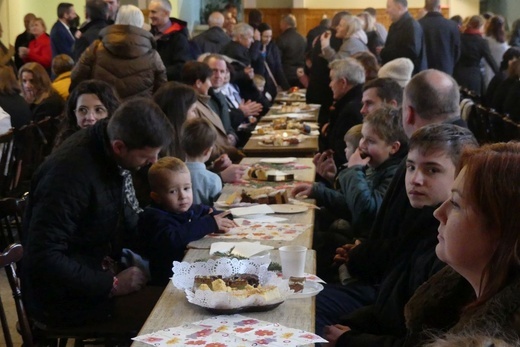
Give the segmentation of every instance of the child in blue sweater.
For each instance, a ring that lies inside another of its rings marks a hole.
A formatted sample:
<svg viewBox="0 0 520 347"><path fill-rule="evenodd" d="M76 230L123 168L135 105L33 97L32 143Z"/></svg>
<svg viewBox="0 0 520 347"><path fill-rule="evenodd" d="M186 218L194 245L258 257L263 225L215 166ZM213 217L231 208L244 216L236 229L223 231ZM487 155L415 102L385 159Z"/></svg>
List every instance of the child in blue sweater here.
<svg viewBox="0 0 520 347"><path fill-rule="evenodd" d="M151 191L152 204L144 210L139 219L139 232L143 244L145 256L150 261L151 284L160 285L166 285L172 274L172 264L174 260L181 261L186 247L189 242L199 239L210 233L225 232L237 225L226 217L230 212L218 213L206 205L192 205L193 199L190 172L185 164L179 159L171 157L163 157L153 164L148 173L148 177Z"/></svg>

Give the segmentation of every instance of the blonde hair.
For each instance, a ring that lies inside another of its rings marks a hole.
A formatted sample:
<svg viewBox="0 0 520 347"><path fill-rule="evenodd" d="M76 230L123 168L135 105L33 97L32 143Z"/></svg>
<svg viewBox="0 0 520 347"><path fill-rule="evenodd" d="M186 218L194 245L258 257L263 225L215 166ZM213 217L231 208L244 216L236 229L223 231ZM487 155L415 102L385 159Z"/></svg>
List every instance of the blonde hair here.
<svg viewBox="0 0 520 347"><path fill-rule="evenodd" d="M365 32L371 32L375 30L376 30L375 25L376 21L374 17L373 17L367 12L362 12L357 15L357 16L362 22L362 27Z"/></svg>
<svg viewBox="0 0 520 347"><path fill-rule="evenodd" d="M148 172L148 180L150 185L151 191L158 191L162 189L163 176L166 172L175 173L181 173L189 172L189 170L185 163L181 160L177 158L173 157L164 157L157 160L150 168Z"/></svg>
<svg viewBox="0 0 520 347"><path fill-rule="evenodd" d="M354 145L355 145L356 150L359 145L359 143L362 137L362 124L359 124L352 126L346 133L344 137L344 141Z"/></svg>

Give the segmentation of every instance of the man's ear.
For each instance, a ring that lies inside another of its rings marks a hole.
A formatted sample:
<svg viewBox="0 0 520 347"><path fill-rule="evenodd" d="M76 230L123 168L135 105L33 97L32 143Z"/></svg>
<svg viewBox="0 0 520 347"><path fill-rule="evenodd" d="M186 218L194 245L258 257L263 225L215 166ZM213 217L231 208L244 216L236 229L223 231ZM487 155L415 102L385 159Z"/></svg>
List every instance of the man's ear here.
<svg viewBox="0 0 520 347"><path fill-rule="evenodd" d="M120 140L113 140L112 142L111 140L111 145L113 152L117 155L121 155L123 151L125 151L127 148L124 142Z"/></svg>
<svg viewBox="0 0 520 347"><path fill-rule="evenodd" d="M403 124L408 124L413 126L416 122L416 116L414 108L411 106L406 106L406 109L403 109Z"/></svg>

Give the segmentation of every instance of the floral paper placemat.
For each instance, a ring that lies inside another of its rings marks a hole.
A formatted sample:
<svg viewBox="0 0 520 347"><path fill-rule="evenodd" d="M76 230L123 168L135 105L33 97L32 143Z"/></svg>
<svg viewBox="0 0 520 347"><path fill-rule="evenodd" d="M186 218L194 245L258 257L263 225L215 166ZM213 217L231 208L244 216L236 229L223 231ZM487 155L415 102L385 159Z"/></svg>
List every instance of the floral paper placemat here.
<svg viewBox="0 0 520 347"><path fill-rule="evenodd" d="M277 323L272 323L251 318L236 314L228 316L216 316L211 318L177 327L166 329L149 334L143 335L133 338L133 340L156 346L194 346L217 347L236 347L269 346L275 347L290 346L298 346L315 343L328 342L316 334L301 330L286 327Z"/></svg>
<svg viewBox="0 0 520 347"><path fill-rule="evenodd" d="M289 241L293 240L312 226L308 224L273 223L264 223L243 219L238 227L233 228L226 233L210 234L207 237L223 239L239 239L262 240L280 240Z"/></svg>

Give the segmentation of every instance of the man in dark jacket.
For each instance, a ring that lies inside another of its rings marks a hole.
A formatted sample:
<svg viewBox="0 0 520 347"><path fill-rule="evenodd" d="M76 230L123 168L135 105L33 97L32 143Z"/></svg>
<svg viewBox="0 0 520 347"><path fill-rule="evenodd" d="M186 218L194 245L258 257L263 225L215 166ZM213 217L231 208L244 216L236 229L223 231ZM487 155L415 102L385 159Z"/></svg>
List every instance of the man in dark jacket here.
<svg viewBox="0 0 520 347"><path fill-rule="evenodd" d="M51 29L50 36L52 52L52 58L60 54L66 54L72 57L72 49L75 41L75 37L71 31L71 25L73 21L77 16L73 4L69 3L60 3L57 9L58 19Z"/></svg>
<svg viewBox="0 0 520 347"><path fill-rule="evenodd" d="M459 58L460 54L460 42L461 36L457 24L453 21L444 18L440 10L440 0L425 0L425 7L427 13L419 22L424 32L425 43L428 68L435 69L445 72L452 76L455 64Z"/></svg>
<svg viewBox="0 0 520 347"><path fill-rule="evenodd" d="M108 25L107 19L108 13L108 4L103 0L87 0L85 7L85 11L86 15L89 20L86 24L79 29L82 34L80 38L76 40L73 49L72 58L77 62L82 54L92 42L99 38L100 31Z"/></svg>
<svg viewBox="0 0 520 347"><path fill-rule="evenodd" d="M330 64L330 75L331 81L329 86L332 91L335 102L329 116L330 120L328 124L324 126L325 130L324 140L325 146L322 150L329 149L333 151L333 155L336 166L340 166L346 162L344 135L351 127L362 122L362 116L360 112L362 105L362 90L365 79L365 74L363 66L353 58L345 58L345 59L334 61Z"/></svg>
<svg viewBox="0 0 520 347"><path fill-rule="evenodd" d="M202 33L192 39L193 42L197 44L202 54L203 53L219 53L225 45L231 41L231 39L222 28L224 23L224 15L220 12L214 12L209 15L208 21L209 29Z"/></svg>
<svg viewBox="0 0 520 347"><path fill-rule="evenodd" d="M405 57L410 59L414 64L414 68L413 75L427 68L426 55L424 45L424 38L423 31L419 23L412 17L408 11L408 5L407 0L387 0L387 12L392 22L390 27L385 45L380 54L383 64L400 57Z"/></svg>
<svg viewBox="0 0 520 347"><path fill-rule="evenodd" d="M49 156L33 176L28 204L24 222L24 263L22 275L23 292L26 306L32 318L45 325L67 326L111 323L116 324L124 331L137 331L142 325L157 298L155 291L149 288L144 289L147 279L144 271L137 266L121 267L122 248L132 246L137 240L137 215L140 211L129 170L136 170L156 161L160 150L169 144L172 131L170 123L156 104L144 98L137 98L121 105L110 120L103 120L74 134ZM131 307L119 306L126 298L145 301L137 316L126 316Z"/></svg>
<svg viewBox="0 0 520 347"><path fill-rule="evenodd" d="M305 66L305 53L307 45L304 37L296 31L296 18L291 13L282 18L280 24L281 34L276 41L276 43L280 51L283 70L288 81L291 86L302 86L297 76L296 71L299 68Z"/></svg>
<svg viewBox="0 0 520 347"><path fill-rule="evenodd" d="M30 41L34 39L34 36L30 32L29 28L30 22L36 17L33 13L29 13L24 16L24 25L26 30L22 33L17 36L15 42L15 65L18 70L25 63L19 55L19 47L28 47Z"/></svg>
<svg viewBox="0 0 520 347"><path fill-rule="evenodd" d="M188 39L189 36L186 22L175 18L170 18L171 8L171 3L167 0L152 0L148 6L150 23L152 27L151 32L154 35L157 42L157 50L166 68L168 80L179 81L181 69L185 62L195 59L190 49L190 45Z"/></svg>
<svg viewBox="0 0 520 347"><path fill-rule="evenodd" d="M367 240L363 240L359 245L343 245L348 255L347 267L351 276L361 280L342 287L338 290L333 288L334 295L327 288L317 298L317 322L321 326L330 319L334 320L338 317L352 313L354 309L367 304L375 300L373 284L380 284L392 263L392 257L388 255L394 245L405 241L406 237L403 232L421 218L422 209L414 209L410 204L405 186L406 160L402 161L386 193ZM414 76L405 88L403 104L403 127L408 138L418 129L429 124L448 123L459 125L466 125L460 118L459 97L459 89L456 82L451 76L436 70L426 70Z"/></svg>

